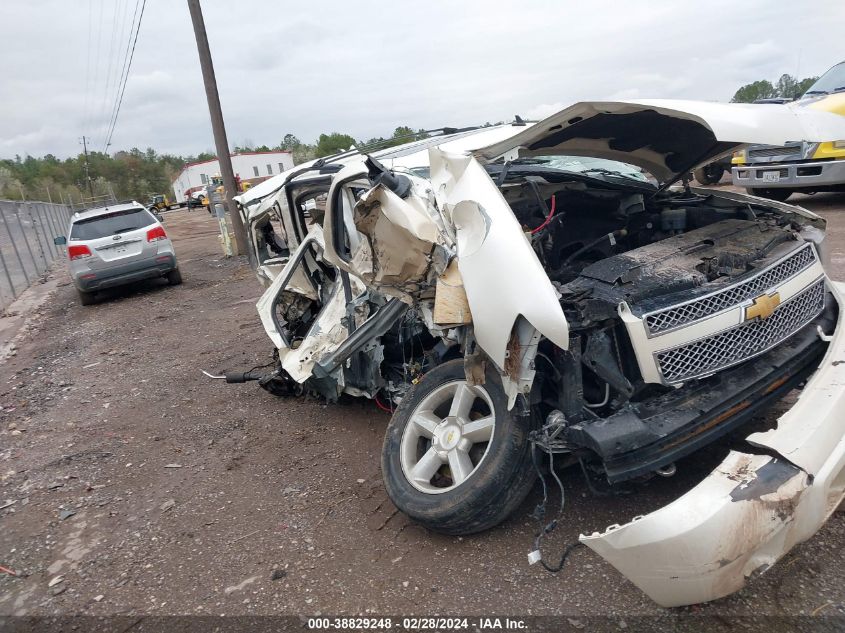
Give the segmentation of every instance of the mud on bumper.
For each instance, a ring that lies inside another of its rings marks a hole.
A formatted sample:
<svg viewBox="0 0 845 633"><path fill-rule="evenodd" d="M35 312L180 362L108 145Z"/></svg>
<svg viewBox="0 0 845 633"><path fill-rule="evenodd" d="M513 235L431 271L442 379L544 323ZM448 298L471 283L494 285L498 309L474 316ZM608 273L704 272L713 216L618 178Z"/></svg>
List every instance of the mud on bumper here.
<svg viewBox="0 0 845 633"><path fill-rule="evenodd" d="M820 365L808 381L795 405L778 419L775 429L750 435L746 440L761 451L731 452L715 470L688 493L663 508L625 524L611 526L604 532L581 536L581 542L593 549L660 605L667 607L698 603L720 598L740 589L751 574L765 571L797 544L811 538L845 497L845 309L845 283L832 283L829 288L840 307L836 327Z"/></svg>

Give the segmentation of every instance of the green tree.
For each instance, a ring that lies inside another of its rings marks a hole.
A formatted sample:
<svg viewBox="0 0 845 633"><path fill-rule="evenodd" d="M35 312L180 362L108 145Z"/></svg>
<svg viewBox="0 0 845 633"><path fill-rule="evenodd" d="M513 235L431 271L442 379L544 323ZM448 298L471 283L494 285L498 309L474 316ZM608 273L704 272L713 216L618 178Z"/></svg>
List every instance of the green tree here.
<svg viewBox="0 0 845 633"><path fill-rule="evenodd" d="M771 98L775 96L775 89L769 80L759 80L745 85L738 89L731 100L731 102L738 103L751 103L760 99Z"/></svg>
<svg viewBox="0 0 845 633"><path fill-rule="evenodd" d="M295 166L315 158L315 146L300 142L299 138L293 134L287 133L279 144L274 149L291 152Z"/></svg>
<svg viewBox="0 0 845 633"><path fill-rule="evenodd" d="M132 148L111 153L89 152L88 160L91 183L95 195L104 195L112 189L119 200L135 199L144 202L151 193L172 194L171 184L186 163L200 162L216 158L214 150L208 149L196 155L182 156L158 153L154 148ZM90 195L86 178L85 158L82 154L62 159L49 153L41 158L26 155L0 160L0 199L20 199L22 194L29 200L72 200L77 203ZM329 134L321 134L315 144L304 143L293 133L286 134L275 149L291 151L295 165L346 150L359 144L351 135L336 132ZM415 130L409 126L397 126L389 138L377 137L368 140L366 144L378 143L382 148L428 137L423 129ZM246 138L236 149L249 150L256 145ZM260 145L257 149L265 151L271 149L267 145Z"/></svg>
<svg viewBox="0 0 845 633"><path fill-rule="evenodd" d="M298 137L291 133L287 133L277 147L277 149L282 150L292 151L302 145L302 143Z"/></svg>
<svg viewBox="0 0 845 633"><path fill-rule="evenodd" d="M368 140L365 145L370 145L376 143L381 147L390 147L399 145L426 138L429 136L422 128L415 132L410 126L399 126L394 129L393 133L389 139L385 139L380 137Z"/></svg>
<svg viewBox="0 0 845 633"><path fill-rule="evenodd" d="M779 98L795 99L801 96L818 78L810 77L799 80L788 74L783 74L774 85L769 80L759 80L745 85L738 89L730 101L736 103L752 103L760 99Z"/></svg>
<svg viewBox="0 0 845 633"><path fill-rule="evenodd" d="M318 139L315 150L315 156L319 158L345 151L357 144L356 140L347 134L334 132L330 134L321 134Z"/></svg>
<svg viewBox="0 0 845 633"><path fill-rule="evenodd" d="M387 141L382 137L373 137L361 143L363 146L368 147L376 145L377 146L384 146Z"/></svg>
<svg viewBox="0 0 845 633"><path fill-rule="evenodd" d="M799 95L803 95L818 79L818 77L808 77L797 82L796 89Z"/></svg>
<svg viewBox="0 0 845 633"><path fill-rule="evenodd" d="M412 139L414 135L414 131L411 127L407 126L397 126L392 135L392 139L398 139L407 138Z"/></svg>

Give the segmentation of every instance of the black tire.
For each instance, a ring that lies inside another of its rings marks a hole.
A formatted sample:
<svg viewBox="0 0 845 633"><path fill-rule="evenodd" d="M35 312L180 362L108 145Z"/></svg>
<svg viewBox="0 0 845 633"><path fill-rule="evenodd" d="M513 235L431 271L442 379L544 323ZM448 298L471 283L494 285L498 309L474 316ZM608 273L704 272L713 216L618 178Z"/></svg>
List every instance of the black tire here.
<svg viewBox="0 0 845 633"><path fill-rule="evenodd" d="M786 201L790 197L793 192L792 190L784 188L747 188L746 191L751 195L782 202Z"/></svg>
<svg viewBox="0 0 845 633"><path fill-rule="evenodd" d="M382 452L382 467L385 486L391 501L405 514L428 529L447 534L456 535L476 533L497 525L509 516L527 496L535 481L529 438L531 424L530 417L517 415L523 403L519 400L511 411L507 411L507 399L496 371L488 367L484 388L493 404L495 425L486 453L466 480L452 489L438 494L425 493L413 486L403 472L400 451L402 437L418 405L434 390L447 383L465 380L463 360L459 359L442 364L425 375L406 395L388 425Z"/></svg>
<svg viewBox="0 0 845 633"><path fill-rule="evenodd" d="M169 271L166 275L167 282L171 285L177 285L182 284L182 278L180 270L177 267L176 269Z"/></svg>
<svg viewBox="0 0 845 633"><path fill-rule="evenodd" d="M80 305L87 306L91 305L95 303L95 293L78 290L78 294Z"/></svg>
<svg viewBox="0 0 845 633"><path fill-rule="evenodd" d="M695 180L702 185L710 185L717 184L721 179L725 172L725 168L717 163L711 163L697 169L693 172Z"/></svg>

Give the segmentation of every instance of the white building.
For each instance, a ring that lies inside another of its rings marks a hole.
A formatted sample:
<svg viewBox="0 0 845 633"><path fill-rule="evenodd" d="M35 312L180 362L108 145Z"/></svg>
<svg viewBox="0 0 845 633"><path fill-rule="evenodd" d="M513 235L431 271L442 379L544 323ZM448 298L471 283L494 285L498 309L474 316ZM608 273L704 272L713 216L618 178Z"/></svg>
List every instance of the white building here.
<svg viewBox="0 0 845 633"><path fill-rule="evenodd" d="M244 152L236 154L231 154L232 167L236 178L240 178L241 182L248 182L252 185L290 169L294 166L292 155L290 151L272 151L268 152ZM176 201L185 202L189 193L210 183L212 176L221 174L217 158L201 162L187 163L176 179L172 184Z"/></svg>

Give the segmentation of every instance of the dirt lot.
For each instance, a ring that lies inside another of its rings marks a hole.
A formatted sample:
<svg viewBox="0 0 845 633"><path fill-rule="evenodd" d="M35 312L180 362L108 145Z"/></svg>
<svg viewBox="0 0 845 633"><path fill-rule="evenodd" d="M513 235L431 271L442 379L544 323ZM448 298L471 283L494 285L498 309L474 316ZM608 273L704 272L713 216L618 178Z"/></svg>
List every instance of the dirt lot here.
<svg viewBox="0 0 845 633"><path fill-rule="evenodd" d="M63 281L12 358L0 365L0 504L16 502L0 512L0 564L17 572L18 578L0 573L0 614L296 614L305 613L610 615L620 618L665 613L590 550L578 550L563 573L552 575L526 562L535 526L528 516L540 497L538 489L507 524L472 538L443 537L414 526L388 502L382 484L378 458L388 416L369 402L327 406L316 400L276 398L253 385L228 385L206 379L199 371L247 368L268 362L271 350L253 307L261 289L244 262L220 258L215 224L204 211L167 213L165 224L175 243L186 283L176 288L154 282L114 292L94 307L81 308L72 287ZM674 611L703 614L845 614L845 515L837 513L817 535L739 593L711 604ZM630 496L592 497L576 471L565 471L568 497L565 520L545 552L550 560L581 532L599 530L655 508L680 493L705 474L712 455L700 455L680 463L676 478L653 480ZM845 196L822 195L794 200L826 216L830 223L835 277L845 278Z"/></svg>

